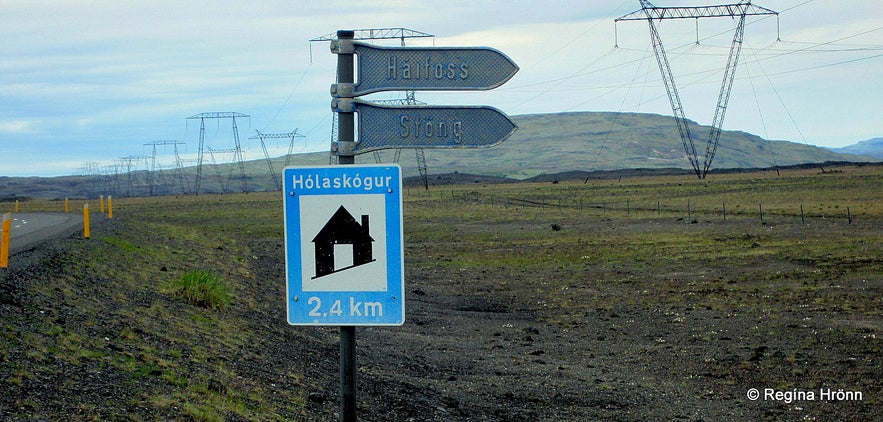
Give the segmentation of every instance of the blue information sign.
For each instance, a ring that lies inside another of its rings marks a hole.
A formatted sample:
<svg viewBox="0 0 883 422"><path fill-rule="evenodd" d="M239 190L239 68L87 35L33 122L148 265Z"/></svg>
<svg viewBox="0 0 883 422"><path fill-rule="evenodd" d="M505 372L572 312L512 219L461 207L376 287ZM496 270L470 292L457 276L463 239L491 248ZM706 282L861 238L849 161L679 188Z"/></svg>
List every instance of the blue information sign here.
<svg viewBox="0 0 883 422"><path fill-rule="evenodd" d="M287 167L283 173L287 319L291 325L328 325L341 326L400 325L404 323L404 284L401 168L396 164L314 167Z"/></svg>

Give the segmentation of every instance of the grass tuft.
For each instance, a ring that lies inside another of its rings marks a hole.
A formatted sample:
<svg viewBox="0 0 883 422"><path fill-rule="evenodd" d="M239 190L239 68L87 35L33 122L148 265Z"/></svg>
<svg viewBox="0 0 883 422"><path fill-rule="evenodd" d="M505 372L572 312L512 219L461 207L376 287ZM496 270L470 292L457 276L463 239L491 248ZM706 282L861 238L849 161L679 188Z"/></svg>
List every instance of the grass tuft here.
<svg viewBox="0 0 883 422"><path fill-rule="evenodd" d="M211 309L223 310L227 308L232 299L230 291L223 279L211 272L206 270L194 270L186 273L178 279L171 281L169 288L170 292L176 296L195 306Z"/></svg>

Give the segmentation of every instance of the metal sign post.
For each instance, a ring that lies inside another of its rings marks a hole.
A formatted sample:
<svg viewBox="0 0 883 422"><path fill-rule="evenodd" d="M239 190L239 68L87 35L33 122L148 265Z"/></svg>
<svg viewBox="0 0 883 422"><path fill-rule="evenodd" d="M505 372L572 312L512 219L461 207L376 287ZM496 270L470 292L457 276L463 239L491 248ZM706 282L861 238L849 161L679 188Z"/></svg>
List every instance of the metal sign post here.
<svg viewBox="0 0 883 422"><path fill-rule="evenodd" d="M355 353L356 343L354 326L340 326L339 355L340 393L341 398L339 419L343 422L356 422L356 397L355 382L356 370ZM351 152L355 143L355 117L353 112L338 112L338 163L342 165L354 164L355 158ZM354 59L353 52L338 52L337 73L338 83L350 84L354 83ZM354 31L341 30L337 32L338 40L348 40L352 42Z"/></svg>
<svg viewBox="0 0 883 422"><path fill-rule="evenodd" d="M356 421L355 360L355 325L400 325L404 323L404 297L401 194L401 170L397 164L342 168L287 168L284 173L288 320L293 325L340 325L340 422ZM356 99L360 95L389 90L490 90L502 85L518 71L517 65L500 51L485 47L380 47L354 41L354 30L340 30L331 44L331 52L337 55L337 82L331 86L332 108L338 117L338 138L331 148L340 165L354 165L355 155L386 148L477 148L498 145L518 128L503 112L489 106L415 106L387 107ZM289 223L289 211L303 209L317 210L320 221ZM358 82L355 78L354 54L360 57ZM303 258L303 250L313 249L312 261ZM339 273L356 274L356 280L338 277ZM359 139L355 132L355 113L359 115ZM376 238L383 230L386 234L381 242ZM338 252L338 246L347 246L346 252ZM396 209L394 195L399 195Z"/></svg>

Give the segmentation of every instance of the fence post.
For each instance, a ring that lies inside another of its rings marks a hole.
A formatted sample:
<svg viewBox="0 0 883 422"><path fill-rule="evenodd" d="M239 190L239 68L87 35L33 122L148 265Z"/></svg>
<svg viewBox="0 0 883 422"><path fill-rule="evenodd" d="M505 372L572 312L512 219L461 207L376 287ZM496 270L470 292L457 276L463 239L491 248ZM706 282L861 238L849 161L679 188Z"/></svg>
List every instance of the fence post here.
<svg viewBox="0 0 883 422"><path fill-rule="evenodd" d="M688 218L688 222L691 221L692 221L691 208L690 201L688 198L687 204Z"/></svg>
<svg viewBox="0 0 883 422"><path fill-rule="evenodd" d="M2 224L0 224L0 268L8 268L8 260L10 245L12 214L10 213L6 213L2 215Z"/></svg>
<svg viewBox="0 0 883 422"><path fill-rule="evenodd" d="M84 236L85 240L90 238L90 215L89 204L85 203L83 206Z"/></svg>
<svg viewBox="0 0 883 422"><path fill-rule="evenodd" d="M806 225L805 224L805 217L803 205L801 203L800 208L800 212L802 224Z"/></svg>
<svg viewBox="0 0 883 422"><path fill-rule="evenodd" d="M723 206L723 219L725 222L727 218L726 209L726 205L724 201Z"/></svg>
<svg viewBox="0 0 883 422"><path fill-rule="evenodd" d="M764 219L763 218L763 211L762 204L759 204L759 215L761 223L763 223Z"/></svg>
<svg viewBox="0 0 883 422"><path fill-rule="evenodd" d="M852 221L850 207L847 206L847 210L848 224L851 225Z"/></svg>

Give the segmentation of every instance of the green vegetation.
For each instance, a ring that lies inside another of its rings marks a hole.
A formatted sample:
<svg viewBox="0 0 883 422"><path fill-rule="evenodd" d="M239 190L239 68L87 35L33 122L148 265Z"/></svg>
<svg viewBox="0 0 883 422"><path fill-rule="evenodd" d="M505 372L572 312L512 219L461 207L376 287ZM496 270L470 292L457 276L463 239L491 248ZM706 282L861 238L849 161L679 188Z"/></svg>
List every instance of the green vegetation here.
<svg viewBox="0 0 883 422"><path fill-rule="evenodd" d="M828 285L853 286L862 291L883 273L880 223L883 216L883 199L879 190L883 180L878 167L846 167L842 173L819 174L817 170L793 170L778 176L773 172L716 176L702 182L687 176L646 177L550 183L455 186L428 193L414 190L406 205L406 230L412 266L448 268L466 278L485 279L482 273L507 274L495 285L483 287L505 295L517 288L528 292L512 296L532 296L550 309L549 319L564 324L576 323L595 308L611 309L639 304L647 308L697 306L720 311L734 310L764 313L775 302L876 315L880 307L866 295L831 289ZM445 253L439 250L439 244L451 244ZM551 223L561 226L561 231L550 230ZM517 282L524 278L540 282Z"/></svg>
<svg viewBox="0 0 883 422"><path fill-rule="evenodd" d="M232 299L232 297L226 284L220 277L207 270L194 270L183 274L180 278L173 280L169 283L168 290L173 294L191 304L202 307L219 310L226 309Z"/></svg>
<svg viewBox="0 0 883 422"><path fill-rule="evenodd" d="M489 185L473 184L408 190L405 195L406 289L430 292L442 284L462 289L458 296L497 299L501 308L524 310L538 321L566 331L598 322L597 315L651 315L675 327L671 338L654 337L652 345L711 343L726 335L749 345L791 340L782 360L796 366L781 369L772 363L736 363L760 374L753 385L811 388L831 377L807 367L827 369L833 363L822 361L807 365L807 350L838 347L841 338L861 357L880 353L880 340L870 336L882 317L878 282L883 271L883 173L879 166L843 167L836 174L805 170L712 176L707 180L679 176ZM52 271L35 272L27 291L35 299L3 322L0 344L3 389L22 389L70 370L67 365L95 370L127 390L127 401L95 413L97 419L122 419L132 415L199 420L304 420L311 416L307 396L329 384L316 373L327 368L305 363L327 359L329 337L324 330L291 330L284 322L282 198L278 192L264 193L116 199L115 220L93 229L94 239L72 241L69 248L41 264ZM805 336L779 321L788 315L793 312L816 311L837 316L829 321L814 321L823 336ZM702 312L712 313L723 321L738 316L764 322L745 332L721 322L722 328L693 331ZM743 385L746 376L719 361L703 362L709 373L721 374L718 390ZM839 385L858 388L869 382L860 359L855 370L837 379ZM19 400L17 406L54 420L65 415L40 413L47 405L40 396ZM635 328L609 322L611 333ZM80 407L101 406L84 395ZM616 388L605 381L600 390Z"/></svg>

